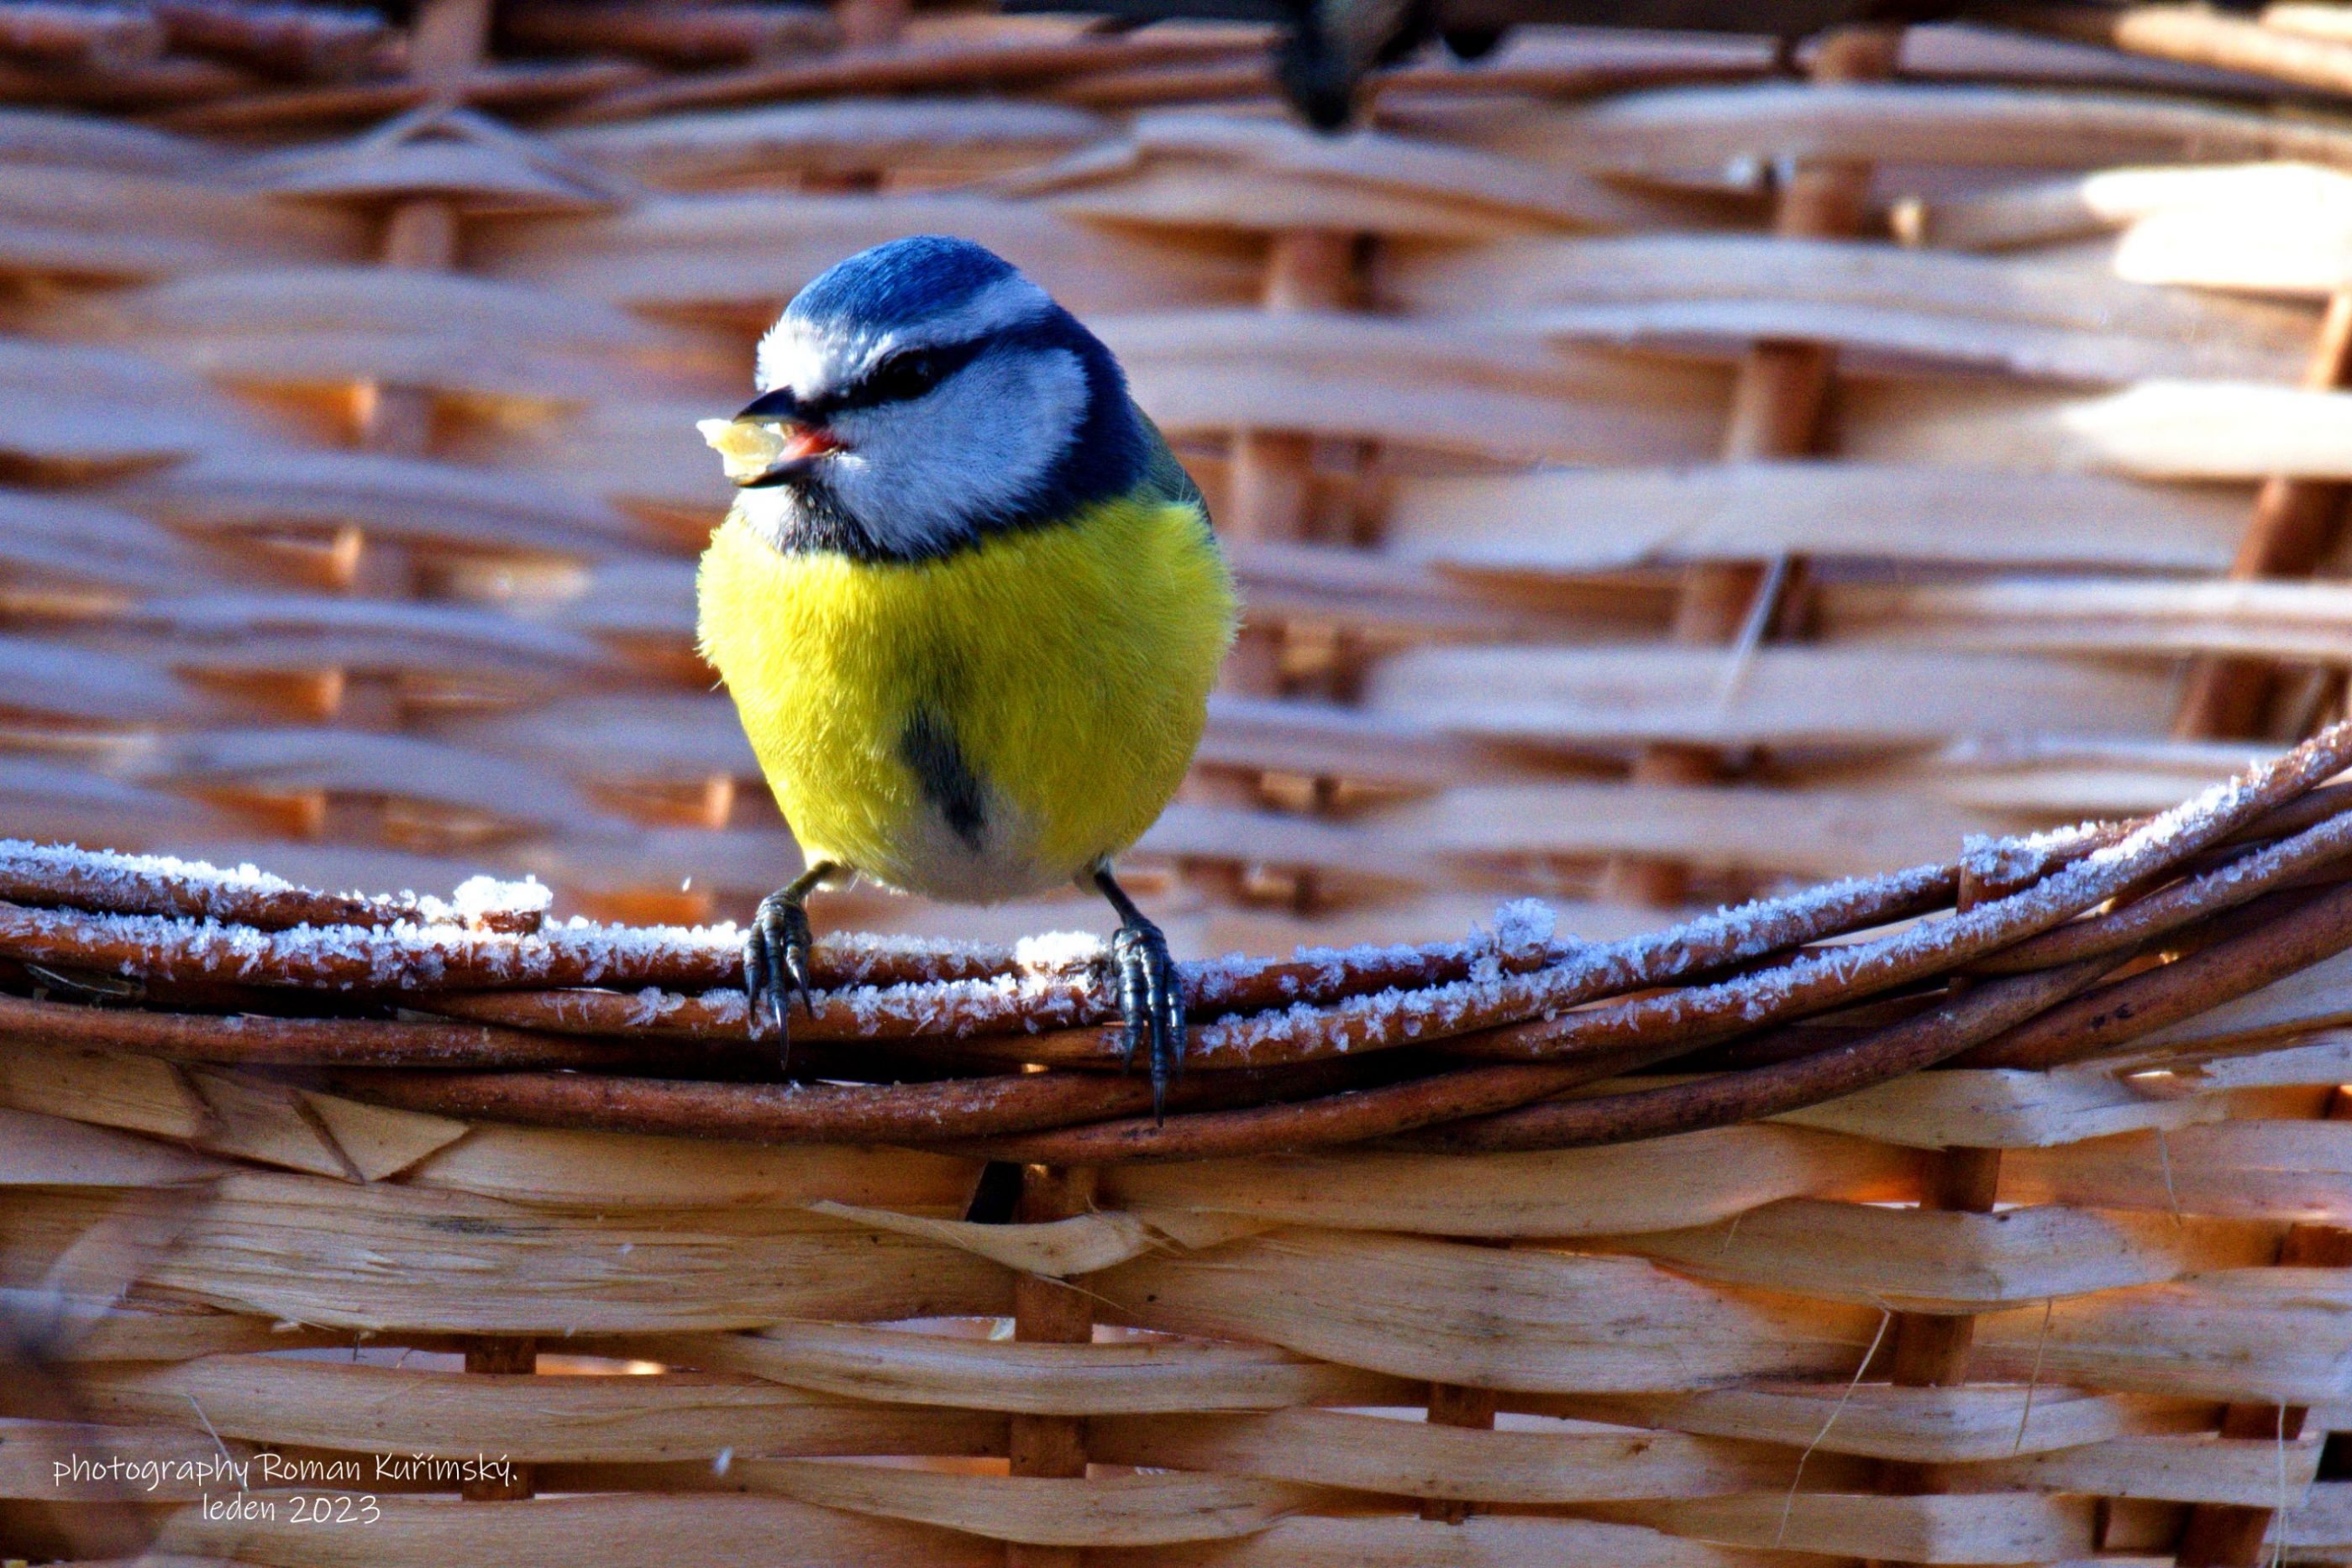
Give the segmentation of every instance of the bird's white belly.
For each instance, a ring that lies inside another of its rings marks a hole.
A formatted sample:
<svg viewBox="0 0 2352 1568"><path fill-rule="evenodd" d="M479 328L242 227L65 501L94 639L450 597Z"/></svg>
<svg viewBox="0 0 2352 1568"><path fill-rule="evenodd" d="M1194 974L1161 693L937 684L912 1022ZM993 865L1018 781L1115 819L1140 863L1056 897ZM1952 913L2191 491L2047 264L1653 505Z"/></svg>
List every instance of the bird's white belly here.
<svg viewBox="0 0 2352 1568"><path fill-rule="evenodd" d="M861 866L869 876L893 889L950 903L991 904L1034 894L1066 883L1066 872L1042 864L1035 825L999 790L988 792L987 830L975 843L954 830L942 812L927 800L905 817L888 835L887 864Z"/></svg>

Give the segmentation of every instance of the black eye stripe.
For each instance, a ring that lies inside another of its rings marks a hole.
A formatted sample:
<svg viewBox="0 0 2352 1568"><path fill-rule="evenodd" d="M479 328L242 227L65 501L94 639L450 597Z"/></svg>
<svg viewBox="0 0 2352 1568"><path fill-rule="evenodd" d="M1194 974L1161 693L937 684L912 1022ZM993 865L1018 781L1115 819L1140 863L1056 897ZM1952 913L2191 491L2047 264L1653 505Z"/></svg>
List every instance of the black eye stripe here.
<svg viewBox="0 0 2352 1568"><path fill-rule="evenodd" d="M902 351L880 360L856 383L824 400L829 412L877 406L920 397L977 357L986 344L978 340Z"/></svg>

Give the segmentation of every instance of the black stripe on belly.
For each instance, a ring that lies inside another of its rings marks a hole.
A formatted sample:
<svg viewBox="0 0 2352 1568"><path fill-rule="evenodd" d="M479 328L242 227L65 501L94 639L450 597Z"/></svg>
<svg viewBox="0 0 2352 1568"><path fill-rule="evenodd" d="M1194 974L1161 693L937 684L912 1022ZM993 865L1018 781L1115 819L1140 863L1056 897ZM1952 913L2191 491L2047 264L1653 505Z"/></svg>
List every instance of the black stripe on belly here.
<svg viewBox="0 0 2352 1568"><path fill-rule="evenodd" d="M987 826L982 786L965 758L950 724L935 708L919 708L908 719L898 741L898 755L914 774L924 799L940 811L950 829L966 847L977 852L984 844Z"/></svg>

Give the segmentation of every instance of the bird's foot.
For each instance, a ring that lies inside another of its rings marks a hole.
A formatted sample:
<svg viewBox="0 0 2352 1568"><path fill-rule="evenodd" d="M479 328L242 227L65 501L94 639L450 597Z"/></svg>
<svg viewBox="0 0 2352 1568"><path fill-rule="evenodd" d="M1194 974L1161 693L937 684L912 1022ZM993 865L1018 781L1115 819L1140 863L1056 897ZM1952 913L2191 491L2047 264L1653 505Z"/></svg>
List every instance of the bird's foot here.
<svg viewBox="0 0 2352 1568"><path fill-rule="evenodd" d="M760 904L742 950L750 1029L755 1040L759 1031L759 1010L764 995L777 1038L780 1069L789 1076L790 1030L788 1017L791 997L797 994L805 1015L814 1016L810 982L814 946L810 924L802 901L805 892L796 884L769 895Z"/></svg>
<svg viewBox="0 0 2352 1568"><path fill-rule="evenodd" d="M1132 1071L1139 1050L1148 1050L1155 1123L1163 1121L1167 1086L1181 1073L1186 1041L1186 1016L1183 983L1160 928L1135 915L1115 933L1111 945L1124 1027L1125 1066Z"/></svg>

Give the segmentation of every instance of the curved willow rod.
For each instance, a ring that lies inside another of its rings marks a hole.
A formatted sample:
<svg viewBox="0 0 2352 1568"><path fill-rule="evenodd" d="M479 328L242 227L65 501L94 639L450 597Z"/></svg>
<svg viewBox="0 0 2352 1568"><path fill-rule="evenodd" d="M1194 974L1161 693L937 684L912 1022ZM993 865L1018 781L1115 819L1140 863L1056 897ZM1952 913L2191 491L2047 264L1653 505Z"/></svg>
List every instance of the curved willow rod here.
<svg viewBox="0 0 2352 1568"><path fill-rule="evenodd" d="M441 1066L465 1066L483 1048L509 1071L340 1072L329 1081L341 1093L410 1108L542 1124L794 1142L890 1141L982 1157L1091 1165L1288 1152L1383 1139L1418 1149L1472 1152L1557 1147L1659 1135L1764 1116L1843 1095L1958 1056L1970 1064L2044 1066L2099 1051L2261 986L2352 944L2352 885L2310 896L2265 924L2084 997L2083 990L2131 958L2116 952L2037 973L1986 980L1874 1030L1821 1030L1811 1051L1686 1082L1570 1101L1553 1097L1661 1059L1659 1049L1636 1045L1570 1061L1479 1064L1390 1082L1358 1081L1401 1059L1349 1059L1195 1077L1179 1083L1175 1114L1161 1124L1142 1115L1146 1086L1097 1074L1020 1074L924 1084L793 1086L598 1078L583 1073L510 1071L526 1063L593 1069L601 1062L563 1060L562 1051L621 1044L450 1026L352 1020L222 1019L135 1013L0 1000L0 1024L24 1019L47 1034L63 1023L80 1041L212 1060L251 1036L269 1051L243 1058L346 1063L399 1060L419 1035ZM159 1047L157 1025L174 1037Z"/></svg>
<svg viewBox="0 0 2352 1568"><path fill-rule="evenodd" d="M2324 894L2264 925L2092 992L2078 995L2128 956L2111 952L2044 971L1989 981L1960 993L1933 1012L1813 1056L1658 1089L1543 1104L1441 1129L1409 1142L1412 1146L1461 1152L1564 1147L1632 1140L1752 1120L1825 1101L1950 1060L1970 1067L2049 1068L2090 1057L2252 991L2352 946L2352 885Z"/></svg>
<svg viewBox="0 0 2352 1568"><path fill-rule="evenodd" d="M1874 941L1818 950L1767 973L1583 1010L1454 1042L1453 1047L1483 1056L1528 1061L1629 1044L1703 1044L1935 976L2039 935L2230 838L2352 762L2352 724L2345 722L2236 780L2154 819L2126 837L2021 890Z"/></svg>
<svg viewBox="0 0 2352 1568"><path fill-rule="evenodd" d="M730 988L740 977L739 936L733 928L631 928L581 925L544 925L527 904L474 909L469 926L440 900L328 894L210 866L0 841L0 954L69 967L119 971L125 961L155 981L227 981L378 992L603 987L709 991ZM1465 979L1496 954L1491 941L1423 947L1303 954L1293 959L1187 966L1203 1013L1253 1011L1385 989L1433 986ZM820 987L887 986L1054 975L1057 966L1025 962L1016 948L851 936L824 938L814 956ZM1972 852L1970 873L1981 897L2000 896L2113 843L2144 823L2126 821L2053 841L2000 841ZM1927 912L1951 898L1962 868L1948 863L1841 885L1849 915L1798 940L1811 940ZM1628 943L1546 951L1549 958L1696 943L1704 950L1730 938L1728 963L1771 950L1751 939L1759 925L1788 918L1791 902L1777 900ZM2328 785L2280 807L2251 826L2273 834L2296 831L2340 812L2352 785ZM1872 894L1894 896L1872 919ZM1699 971L1676 964L1675 978Z"/></svg>
<svg viewBox="0 0 2352 1568"><path fill-rule="evenodd" d="M1983 973L2018 973L2142 945L2208 915L2242 904L2352 856L2352 811L2237 857L2209 872L2179 881L2139 899L2113 913L2056 927L1977 962L1972 967Z"/></svg>
<svg viewBox="0 0 2352 1568"><path fill-rule="evenodd" d="M2168 964L2138 973L2078 998L1963 1058L1969 1067L2048 1068L2098 1054L2252 992L2352 947L2352 883L2314 895L2265 925L2233 936Z"/></svg>
<svg viewBox="0 0 2352 1568"><path fill-rule="evenodd" d="M394 1066L422 1068L522 1068L618 1071L686 1060L719 1066L755 1062L773 1070L773 1051L741 1041L683 1048L673 1042L542 1034L481 1025L405 1019L289 1018L252 1014L219 1015L64 1004L0 994L0 1037L55 1045L119 1051L213 1065L256 1067Z"/></svg>
<svg viewBox="0 0 2352 1568"><path fill-rule="evenodd" d="M1958 888L1958 870L1933 866L1822 888L1795 900L1759 903L1639 938L1578 947L1519 974L1490 943L1193 967L1204 1006L1259 1009L1196 1030L1186 1066L1240 1069L1402 1046L1528 1019L1614 993L1672 983L1788 948L1929 912L1948 904ZM709 1033L735 1018L740 993L697 1001L661 993L583 992L510 1008L487 998L450 1006L449 989L609 985L613 975L675 934L609 932L592 944L572 933L499 936L453 928L322 928L277 933L148 916L89 915L0 903L0 956L176 984L263 983L383 997L425 991L442 1009L520 1026L560 1028L568 1018L593 1033L661 1032L664 1014L682 1014L681 1033ZM1023 993L1075 1007L1080 995L1066 980L993 975L927 976L869 1000L829 994L812 1038L952 1038L1056 1020L1012 1004ZM1125 1056L1118 1030L1091 1025L1025 1036L1012 1060L1113 1066ZM865 973L898 971L908 954L850 947L845 956ZM924 1020L920 1031L880 1026L894 1016Z"/></svg>
<svg viewBox="0 0 2352 1568"><path fill-rule="evenodd" d="M740 958L731 937L677 928L560 926L528 932L481 930L453 924L326 925L268 927L147 914L90 913L0 901L0 956L169 982L243 982L378 996L461 989L646 984L642 975L686 975L705 988L740 978ZM981 977L998 972L1003 950L930 948L877 943L833 942L819 947L819 977L831 986Z"/></svg>
<svg viewBox="0 0 2352 1568"><path fill-rule="evenodd" d="M609 1092L542 1074L484 1074L456 1081L403 1074L394 1103L455 1113L619 1128L795 1140L885 1137L979 1157L1072 1165L1225 1157L1399 1138L1403 1146L1460 1153L1550 1148L1654 1136L1749 1120L1844 1095L1957 1057L1983 1043L2063 1041L2067 1058L2090 1053L2261 985L2352 943L2352 886L2273 923L2078 1001L2069 1001L2132 956L2114 952L2041 972L1986 981L1872 1031L1855 1030L1805 1055L1660 1088L1564 1102L1551 1097L1653 1061L1667 1052L1638 1044L1571 1061L1486 1064L1370 1087L1339 1082L1362 1061L1333 1060L1325 1094L1285 1103L1204 1110L1200 1084L1274 1077L1269 1071L1188 1080L1183 1113L1162 1122L1108 1111L1117 1094L1050 1100L1042 1086L1024 1108L1036 1113L1019 1136L951 1128L951 1086L938 1086L938 1103L910 1103L845 1122L832 1102L778 1100L766 1086L635 1085ZM2139 1028L2085 1032L2077 1023L2116 1012L2094 1007L2114 992L2131 996L2159 989L2167 1005L2121 1012ZM1048 1073L1010 1082L1037 1084L1086 1082ZM344 1082L349 1092L370 1095L370 1082Z"/></svg>
<svg viewBox="0 0 2352 1568"><path fill-rule="evenodd" d="M534 884L503 885L485 877L485 897L460 901L402 894L360 894L304 888L244 867L234 870L163 856L65 848L0 838L0 900L35 907L58 907L88 912L204 919L269 932L309 926L350 926L375 931L404 924L442 924L486 933L527 935L543 926L546 890Z"/></svg>
<svg viewBox="0 0 2352 1568"><path fill-rule="evenodd" d="M334 1092L355 1099L441 1114L542 1125L767 1142L878 1144L922 1146L1133 1115L1152 1104L1152 1089L1145 1080L1097 1074L1018 1073L917 1083L717 1083L690 1081L608 1078L572 1072L436 1072L388 1071L331 1073L325 1082ZM1171 1109L1253 1103L1277 1094L1323 1095L1339 1085L1333 1064L1181 1079L1166 1092Z"/></svg>
<svg viewBox="0 0 2352 1568"><path fill-rule="evenodd" d="M50 849L17 841L0 841L0 899L26 905L120 914L198 918L273 931L316 925L379 928L429 918L434 910L412 895L366 896L320 892L157 859Z"/></svg>
<svg viewBox="0 0 2352 1568"><path fill-rule="evenodd" d="M1636 1140L1751 1121L1831 1100L1936 1065L2065 1000L2114 967L2114 958L2088 960L2040 973L1990 981L1956 993L1928 1012L1806 1057L1659 1088L1528 1105L1502 1114L1447 1126L1406 1142L1415 1148L1459 1153L1549 1149Z"/></svg>
<svg viewBox="0 0 2352 1568"><path fill-rule="evenodd" d="M2065 966L1974 987L1929 1011L1811 1054L1687 1083L1585 1100L1531 1103L1603 1073L1580 1074L1578 1062L1546 1061L1566 1080L1554 1087L1537 1073L1512 1080L1459 1074L1338 1097L1330 1104L1185 1117L1175 1123L1074 1129L979 1147L992 1157L1073 1163L1181 1158L1304 1147L1319 1141L1357 1141L1453 1120L1412 1141L1412 1146L1465 1150L1533 1149L1653 1136L1760 1116L1842 1095L1950 1059L2058 1007L2129 956L2113 951ZM1574 1040L1614 1072L1671 1058L1682 1042L1698 1043L1736 998L1742 1017L1714 1039L1811 1010L1807 1004L1916 980L2059 922L2219 842L2340 768L2347 731L2340 725L2307 755L2301 750L2216 799L2203 814L2184 807L2035 886L1955 916L1927 933L1906 932L1848 954L1824 951L1760 976L1571 1016L1609 1020ZM2259 931L2209 950L2222 956L2167 992L2186 1013L2209 1005L2217 975L2248 990L2352 942L2352 931L2328 947L2335 927L2311 921L2266 943ZM1470 1104L1523 1093L1520 1108L1477 1118ZM1458 1094L1463 1120L1431 1115L1433 1105ZM2098 1037L2070 1042L2074 1054L2091 1053L2108 1042ZM1779 989L1759 1001L1749 988L1761 978ZM2153 983L2163 968L2124 985Z"/></svg>
<svg viewBox="0 0 2352 1568"><path fill-rule="evenodd" d="M1805 1057L1664 1087L1583 1099L1550 1098L1646 1063L1652 1053L1633 1048L1576 1062L1494 1064L1299 1104L1188 1115L1157 1125L1145 1118L960 1145L960 1151L1033 1163L1098 1165L1301 1152L1334 1144L1389 1140L1388 1145L1445 1153L1526 1151L1656 1136L1748 1120L1835 1098L1948 1059L2071 996L2114 967L2115 960L2094 960L2053 971L1991 982L1958 994L1927 1012Z"/></svg>
<svg viewBox="0 0 2352 1568"><path fill-rule="evenodd" d="M1462 1152L1565 1147L1655 1136L1752 1120L1829 1100L1951 1060L1971 1067L2049 1068L2094 1056L2250 992L2352 946L2352 885L2319 895L2257 928L2085 995L2079 994L2129 958L2129 951L2112 951L2040 972L1995 979L1958 993L1939 1007L1862 1038L1797 1059L1655 1089L1541 1104L1437 1129L1404 1142L1414 1147Z"/></svg>
<svg viewBox="0 0 2352 1568"><path fill-rule="evenodd" d="M1143 1116L1061 1128L1011 1139L991 1139L948 1145L953 1152L1027 1163L1092 1166L1293 1153L1376 1139L1520 1106L1617 1073L1632 1063L1623 1055L1573 1062L1482 1064L1395 1084L1352 1090L1298 1103L1253 1106L1168 1118L1163 1124Z"/></svg>
<svg viewBox="0 0 2352 1568"><path fill-rule="evenodd" d="M227 1017L70 1005L0 994L0 1033L13 1040L157 1056L181 1061L258 1066L398 1063L402 1065L467 1067L504 1063L594 1070L642 1058L644 1051L637 1044L538 1035L477 1025L350 1019L294 1019L246 1015Z"/></svg>
<svg viewBox="0 0 2352 1568"><path fill-rule="evenodd" d="M1575 947L1535 967L1497 961L1493 977L1470 978L1475 964L1444 948L1420 965L1419 984L1392 984L1405 966L1390 955L1349 955L1263 966L1227 963L1190 968L1200 988L1195 1011L1225 1012L1193 1030L1184 1066L1214 1071L1279 1065L1423 1044L1533 1018L1609 996L1666 985L1815 942L1932 912L1950 904L1959 882L1956 868L1930 866L1821 889L1800 899L1754 904L1640 937ZM1048 1005L1031 1011L984 988L950 984L861 998L826 997L806 1028L810 1039L941 1039L1004 1061L1111 1069L1125 1061L1120 1031L1094 1025L992 1036L984 1031L1054 1021L1053 1008L1079 1005L1108 1017L1097 993L1036 988ZM740 1027L740 993L698 998L571 992L498 994L430 1004L437 1009L520 1027L580 1027L621 1033L631 1010L659 1012L650 1030L698 1034ZM907 1029L907 1018L925 1020L920 1031Z"/></svg>
<svg viewBox="0 0 2352 1568"><path fill-rule="evenodd" d="M1089 971L1022 971L839 988L816 994L807 1013L794 1013L793 1040L957 1040L995 1053L1006 1062L1115 1065L1124 1060L1120 1031L1099 1027L1118 1017L1108 993ZM1484 962L1513 974L1536 972L1562 956L1549 945L1515 948L1494 941L1307 954L1286 960L1228 960L1185 965L1189 1016L1196 1019L1298 1006L1318 1006L1387 990L1421 988L1465 979ZM634 1033L684 1040L722 1035L768 1040L774 1030L766 1017L746 1019L743 992L730 988L690 995L650 988L638 992L583 988L440 994L414 999L425 1010L512 1027L563 1032Z"/></svg>
<svg viewBox="0 0 2352 1568"><path fill-rule="evenodd" d="M1632 1045L1702 1044L1862 995L1910 984L2019 944L2259 824L2352 760L2352 727L2338 725L2217 794L2147 821L2127 833L2111 831L2032 858L2039 869L2061 861L2056 873L1948 919L1867 943L1811 953L1773 971L1593 1009L1582 1005L1610 996L1666 985L1755 957L1943 907L1958 894L1958 869L1935 866L1822 890L1801 900L1749 906L1651 936L1576 949L1534 973L1363 993L1340 982L1316 988L1277 1014L1213 1020L1195 1030L1185 1065L1208 1070L1275 1065L1448 1040L1462 1052L1507 1060L1557 1060ZM906 1025L884 1032L874 1020L896 1010L905 1019L955 1017L958 1006L982 1006L969 1031L930 1024L929 1033L982 1033L1013 1008L912 996L848 1019L829 1000L809 1038L842 1038L845 1023L864 1038L908 1038ZM1089 1025L1009 1040L992 1049L1009 1061L1106 1067L1124 1059L1117 1030ZM492 1004L464 1010L523 1025L527 1015ZM614 1028L611 1004L592 1004L597 1025ZM1024 1022L1050 1021L1048 1013L1020 1015Z"/></svg>
<svg viewBox="0 0 2352 1568"><path fill-rule="evenodd" d="M164 988L198 987L195 1006L253 1005L258 986L340 992L371 1007L429 986L435 1006L473 1020L255 1018L91 1009L0 998L0 1020L22 1034L199 1061L330 1069L343 1093L496 1119L775 1140L892 1141L1008 1157L1081 1163L1227 1155L1409 1136L1419 1146L1537 1147L1704 1125L1836 1094L1952 1057L2040 1064L2116 1044L2352 944L2352 888L2303 891L2352 848L2342 789L2306 793L2352 759L2352 727L2338 726L2242 779L2138 825L1973 851L1962 868L1934 865L1741 908L1630 942L1558 946L1530 931L1463 943L1192 967L1202 1022L1186 1076L1165 1125L1142 1118L1149 1086L1097 1072L991 1073L992 1064L1114 1065L1118 1043L1094 1024L1020 1034L1043 1023L1101 1016L1088 956L851 939L822 948L836 984L802 1030L833 1078L877 1079L915 1052L906 1082L764 1083L679 1080L676 1068L737 1081L771 1070L740 1030L740 996L572 988L622 976L732 971L732 944L719 933L566 926L531 933L407 924L270 930L167 915L0 904L0 956L143 975ZM1559 1099L1580 1086L1735 1040L1717 1075L1615 1094ZM2189 956L2077 998L2154 939L2175 936ZM87 868L119 903L154 890L99 856ZM1950 907L1965 875L1978 900L1969 910L1872 938L1873 927ZM195 904L284 890L247 875L188 894ZM1922 987L2024 962L2036 967L1937 998ZM2154 887L2121 913L2076 920L2086 908ZM2274 839L2213 864L2216 848L2267 833ZM1790 1028L1835 1008L1840 1028ZM466 987L539 988L465 996Z"/></svg>

